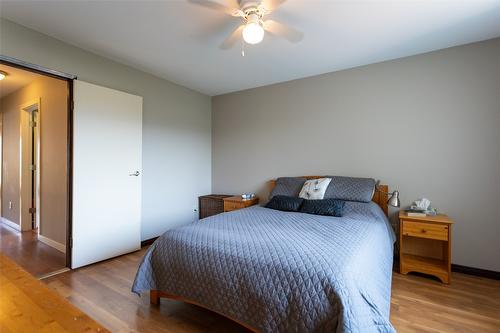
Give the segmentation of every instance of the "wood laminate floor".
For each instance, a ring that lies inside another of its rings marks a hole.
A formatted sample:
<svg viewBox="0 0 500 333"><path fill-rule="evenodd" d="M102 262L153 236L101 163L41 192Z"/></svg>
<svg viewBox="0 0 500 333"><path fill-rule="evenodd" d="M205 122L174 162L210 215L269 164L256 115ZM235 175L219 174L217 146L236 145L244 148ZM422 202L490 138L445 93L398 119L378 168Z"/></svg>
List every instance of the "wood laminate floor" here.
<svg viewBox="0 0 500 333"><path fill-rule="evenodd" d="M62 297L20 267L9 258L0 253L0 333L35 332L82 333L99 332L104 333L108 331Z"/></svg>
<svg viewBox="0 0 500 333"><path fill-rule="evenodd" d="M113 332L167 332L174 333L183 332L187 333L202 332L248 332L246 329L223 317L198 307L162 298L160 307L149 306L149 295L145 294L140 297L130 292L131 285L138 265L146 250L141 251L48 278L44 281L52 288L97 321ZM391 310L391 320L398 332L470 332L475 333L500 332L500 281L486 279L455 273L451 285L445 285L433 280L415 276L404 276L394 272L393 279Z"/></svg>
<svg viewBox="0 0 500 333"><path fill-rule="evenodd" d="M33 275L37 277L65 268L66 259L65 254L39 241L35 232L31 231L19 232L0 222L0 252L7 256L24 269Z"/></svg>

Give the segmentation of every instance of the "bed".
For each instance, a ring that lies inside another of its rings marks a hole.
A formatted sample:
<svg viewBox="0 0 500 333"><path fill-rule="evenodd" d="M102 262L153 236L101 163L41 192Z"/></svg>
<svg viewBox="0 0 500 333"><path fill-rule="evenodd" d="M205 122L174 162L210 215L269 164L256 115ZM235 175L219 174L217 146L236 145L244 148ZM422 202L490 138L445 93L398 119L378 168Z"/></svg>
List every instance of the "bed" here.
<svg viewBox="0 0 500 333"><path fill-rule="evenodd" d="M198 305L228 317L255 332L395 332L389 320L394 234L387 218L386 196L376 191L371 202L346 202L343 217L322 216L293 212L285 212L257 206L212 216L166 232L149 248L140 265L132 289L137 294L150 290L151 303L158 304L161 296Z"/></svg>

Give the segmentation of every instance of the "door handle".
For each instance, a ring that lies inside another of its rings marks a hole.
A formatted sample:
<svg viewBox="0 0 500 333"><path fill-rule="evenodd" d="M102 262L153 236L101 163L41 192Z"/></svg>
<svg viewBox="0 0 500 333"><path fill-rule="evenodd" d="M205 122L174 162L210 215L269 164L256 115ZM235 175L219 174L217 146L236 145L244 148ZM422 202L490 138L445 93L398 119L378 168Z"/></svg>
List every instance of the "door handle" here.
<svg viewBox="0 0 500 333"><path fill-rule="evenodd" d="M129 174L129 176L136 176L136 177L140 175L140 172L139 171L135 171L134 173Z"/></svg>

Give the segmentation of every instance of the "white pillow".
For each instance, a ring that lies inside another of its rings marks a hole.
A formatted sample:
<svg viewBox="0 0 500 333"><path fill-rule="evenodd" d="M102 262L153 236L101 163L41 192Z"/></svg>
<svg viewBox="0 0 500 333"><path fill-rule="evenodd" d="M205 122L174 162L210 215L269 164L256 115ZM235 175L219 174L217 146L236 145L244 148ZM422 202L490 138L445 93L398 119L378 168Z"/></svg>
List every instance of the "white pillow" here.
<svg viewBox="0 0 500 333"><path fill-rule="evenodd" d="M319 178L315 179L307 180L304 184L299 194L300 198L312 200L318 200L323 199L327 188L332 179L330 178Z"/></svg>

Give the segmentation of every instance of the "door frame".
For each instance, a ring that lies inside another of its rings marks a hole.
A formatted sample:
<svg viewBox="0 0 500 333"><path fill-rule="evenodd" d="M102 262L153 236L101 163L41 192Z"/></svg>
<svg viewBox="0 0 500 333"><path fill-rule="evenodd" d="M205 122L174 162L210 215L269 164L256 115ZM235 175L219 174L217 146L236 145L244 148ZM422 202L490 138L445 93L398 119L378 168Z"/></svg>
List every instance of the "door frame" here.
<svg viewBox="0 0 500 333"><path fill-rule="evenodd" d="M36 185L35 204L36 209L35 214L35 221L36 225L40 225L40 171L41 167L40 162L40 146L40 130L41 108L41 98L39 97L21 105L19 109L20 115L20 188L20 226L22 231L32 230L32 217L29 208L32 208L32 195L33 185L32 173L26 171L26 164L32 162L31 155L34 148L32 145L31 113L38 112L37 124L38 128L36 132L36 143L38 146L36 150L35 163L35 178L34 180ZM41 231L38 228L37 235ZM30 186L25 186L27 184Z"/></svg>
<svg viewBox="0 0 500 333"><path fill-rule="evenodd" d="M66 225L66 267L71 268L72 248L72 213L73 201L72 197L73 187L73 104L73 81L77 79L76 75L69 74L24 61L4 55L0 55L0 64L2 64L21 69L58 79L62 80L67 82L68 91L67 104L67 199L66 206L67 210Z"/></svg>

